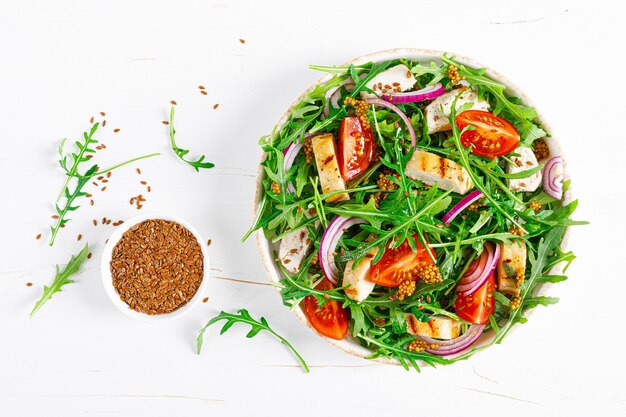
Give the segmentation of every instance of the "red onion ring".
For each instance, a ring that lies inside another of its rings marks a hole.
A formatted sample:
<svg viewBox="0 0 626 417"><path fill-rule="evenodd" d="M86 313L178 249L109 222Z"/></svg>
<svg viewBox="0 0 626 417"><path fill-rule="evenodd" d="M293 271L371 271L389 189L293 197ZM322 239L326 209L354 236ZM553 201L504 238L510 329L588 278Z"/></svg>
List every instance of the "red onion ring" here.
<svg viewBox="0 0 626 417"><path fill-rule="evenodd" d="M473 191L465 197L450 210L442 219L443 222L447 224L451 222L458 214L474 202L481 198L484 194L479 189Z"/></svg>
<svg viewBox="0 0 626 417"><path fill-rule="evenodd" d="M546 193L557 200L561 200L563 196L563 180L564 176L563 163L561 156L555 156L548 160L543 169L543 187Z"/></svg>
<svg viewBox="0 0 626 417"><path fill-rule="evenodd" d="M385 100L377 98L366 98L365 101L370 104L377 105L388 108L398 114L403 121L406 125L410 135L411 139L411 143L414 148L416 145L416 135L413 127L410 121L404 112L401 111L398 107L391 103Z"/></svg>
<svg viewBox="0 0 626 417"><path fill-rule="evenodd" d="M439 346L436 348L430 348L426 349L426 352L441 356L446 356L458 353L468 348L480 337L484 330L485 325L480 325L472 324L464 334L454 339L448 340L440 340L422 336L418 337L422 340L432 345L434 344Z"/></svg>
<svg viewBox="0 0 626 417"><path fill-rule="evenodd" d="M324 232L320 241L319 256L320 264L325 276L334 284L337 285L339 278L339 271L334 260L334 252L338 242L347 229L354 225L366 223L365 219L354 217L346 218L338 215L329 225Z"/></svg>
<svg viewBox="0 0 626 417"><path fill-rule="evenodd" d="M489 278L496 266L499 260L501 251L500 246L489 242L484 245L484 249L479 258L474 260L472 263L477 263L476 268L472 268L472 265L467 269L472 271L468 272L467 270L457 285L456 290L461 296L466 296L471 294L478 290Z"/></svg>
<svg viewBox="0 0 626 417"><path fill-rule="evenodd" d="M399 104L417 102L433 99L442 95L446 92L445 87L439 82L431 86L428 86L417 91L413 91L398 93L387 95L382 95L381 98L390 102Z"/></svg>

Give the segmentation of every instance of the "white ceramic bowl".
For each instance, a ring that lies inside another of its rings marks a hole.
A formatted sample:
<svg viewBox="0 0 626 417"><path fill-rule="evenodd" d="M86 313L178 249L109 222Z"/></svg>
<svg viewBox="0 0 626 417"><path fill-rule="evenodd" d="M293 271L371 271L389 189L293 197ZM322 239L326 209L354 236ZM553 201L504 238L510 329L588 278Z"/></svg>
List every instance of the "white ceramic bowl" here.
<svg viewBox="0 0 626 417"><path fill-rule="evenodd" d="M444 52L440 51L408 48L394 49L373 53L352 60L343 65L355 64L354 65L404 58L425 62L435 61L440 64ZM261 230L257 232L257 245L263 262L270 280L277 283L280 279L280 272L277 265L273 259L272 252L277 250L277 246L268 241ZM348 334L344 340L335 340L317 334L330 343L351 354L361 357L365 357L372 352L362 346ZM534 107L532 103L522 91L501 74L493 70L487 69L487 75L507 86L507 93L518 97L527 105ZM563 155L556 139L555 134L539 111L537 119L553 137L545 139L552 156ZM281 126L287 119L293 107L307 94L314 89L316 85L325 83L332 78L332 74L328 74L300 95L279 120L276 126ZM263 189L262 183L265 173L260 167L257 174L257 183L254 206L254 213L258 211L258 206L261 201ZM474 68L489 68L481 64L467 57L449 52L463 65ZM474 346L478 347L488 344L494 337L494 332L486 332L475 342ZM301 309L297 308L292 311L301 322L314 331L308 322ZM535 295L545 295L552 283L537 284ZM397 359L377 358L377 362L399 365ZM568 227L560 247L565 250L570 231ZM561 274L563 266L558 264L552 269L551 274ZM571 187L565 195L565 203L573 201ZM566 162L564 168L564 180L569 179ZM535 309L525 311L525 316L529 317ZM520 326L515 324L514 329ZM266 159L264 154L262 160Z"/></svg>
<svg viewBox="0 0 626 417"><path fill-rule="evenodd" d="M207 288L210 271L210 263L207 244L196 229L190 224L184 220L176 216L157 213L146 213L134 217L126 221L113 232L105 246L101 261L101 274L102 280L105 290L111 301L120 311L129 317L146 322L160 322L180 318L188 312L203 298ZM127 230L144 221L152 219L161 219L178 223L188 229L196 239L200 246L203 259L203 272L202 281L198 289L192 298L184 305L178 309L169 313L163 314L151 315L139 312L132 309L122 300L113 285L113 281L110 269L110 265L113 249Z"/></svg>

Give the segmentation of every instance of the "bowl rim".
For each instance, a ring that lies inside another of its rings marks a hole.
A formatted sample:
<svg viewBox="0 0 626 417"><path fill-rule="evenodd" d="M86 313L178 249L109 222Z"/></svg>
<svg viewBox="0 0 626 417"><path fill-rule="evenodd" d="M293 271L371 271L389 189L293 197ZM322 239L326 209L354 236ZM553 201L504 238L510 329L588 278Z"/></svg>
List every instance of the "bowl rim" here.
<svg viewBox="0 0 626 417"><path fill-rule="evenodd" d="M189 312L204 296L206 292L210 275L210 260L208 254L208 246L200 234L195 227L185 220L177 216L158 212L147 212L133 217L127 220L114 231L110 236L103 250L100 263L101 275L102 283L107 294L113 305L121 312L128 317L144 322L162 322L169 321L180 318ZM151 315L133 310L122 300L114 287L110 267L110 263L113 249L117 244L125 232L134 226L148 220L153 220L160 219L175 222L181 225L191 232L194 237L198 242L203 256L203 270L202 281L196 292L186 304L179 308L169 313Z"/></svg>
<svg viewBox="0 0 626 417"><path fill-rule="evenodd" d="M402 58L408 58L420 61L440 61L444 53L455 58L459 63L472 68L486 68L486 74L506 86L506 92L520 98L524 104L535 108L537 112L536 118L551 136L545 139L550 151L550 155L562 156L564 168L564 180L570 179L566 161L561 148L550 125L528 96L505 76L489 67L469 57L457 53L426 49L414 48L396 48L371 53L352 59L341 66L353 64L357 65L372 62L378 62ZM307 327L317 335L331 344L349 354L363 358L373 352L362 346L348 334L344 340L335 340L319 334L308 322L301 309L295 308L290 311ZM280 273L271 253L271 243L264 237L263 230L259 229L256 233L256 241L258 250L270 281L277 284L280 280ZM326 74L320 78L302 93L298 97L288 108L275 126L279 128L286 122L293 107L318 85L327 82L332 78L334 74ZM263 193L262 181L266 175L262 167L259 163L256 179L256 186L252 216L256 215ZM490 343L495 337L493 331L486 332L475 342L474 346L481 347ZM539 283L532 295L544 295L548 293L553 283ZM566 227L560 246L561 250L566 251L571 231L571 227ZM377 362L386 364L401 365L396 359L379 357L372 359ZM570 186L564 196L564 204L573 201L572 187ZM559 263L550 270L550 274L563 274L563 264ZM516 331L521 326L517 323L511 327L509 333ZM528 318L533 314L535 309L525 311L525 317ZM260 162L264 161L267 155L263 151ZM417 361L421 368L428 364L421 361ZM457 355L450 356L450 358L463 354L463 351Z"/></svg>

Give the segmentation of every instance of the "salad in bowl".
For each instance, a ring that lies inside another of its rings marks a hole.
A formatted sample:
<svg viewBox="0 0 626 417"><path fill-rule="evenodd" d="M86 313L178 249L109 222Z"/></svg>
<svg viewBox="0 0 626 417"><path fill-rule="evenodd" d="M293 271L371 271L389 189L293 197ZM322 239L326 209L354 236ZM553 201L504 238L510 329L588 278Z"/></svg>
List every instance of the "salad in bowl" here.
<svg viewBox="0 0 626 417"><path fill-rule="evenodd" d="M566 280L563 272L575 256L564 248L569 226L582 223L570 219L578 202L573 200L561 151L545 122L520 91L502 77L468 59L432 51L407 49L386 51L362 57L342 66L311 67L328 74L296 101L271 134L259 140L264 153L259 173L254 222L246 237L256 230L261 254L271 280L279 288L283 303L320 335L351 354L418 369L420 365L450 364L502 340L508 331L527 320L529 310L558 301L544 294L550 283Z"/></svg>

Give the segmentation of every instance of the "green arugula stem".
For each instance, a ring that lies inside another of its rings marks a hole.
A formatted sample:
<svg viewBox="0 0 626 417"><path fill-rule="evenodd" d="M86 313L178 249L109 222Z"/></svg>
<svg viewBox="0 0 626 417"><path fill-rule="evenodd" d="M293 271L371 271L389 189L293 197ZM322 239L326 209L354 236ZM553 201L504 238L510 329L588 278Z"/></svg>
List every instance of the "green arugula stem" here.
<svg viewBox="0 0 626 417"><path fill-rule="evenodd" d="M88 176L84 176L76 174L74 177L81 178L87 178L87 179L101 175L114 170L118 168L132 163L141 160L161 155L160 151L155 153L153 153L137 157L123 162L115 165L106 169L101 171L99 170Z"/></svg>
<svg viewBox="0 0 626 417"><path fill-rule="evenodd" d="M170 110L169 123L169 132L171 148L179 159L191 166L196 172L199 172L199 169L209 169L214 167L213 163L207 161L203 162L205 158L205 155L201 155L196 161L186 159L183 157L190 152L189 150L180 148L176 145L175 138L174 116L175 114L174 106L172 106Z"/></svg>
<svg viewBox="0 0 626 417"><path fill-rule="evenodd" d="M231 327L236 323L242 323L250 325L251 329L245 337L252 338L262 331L266 331L272 335L290 350L294 354L305 373L309 373L310 370L306 362L291 343L271 328L265 318L261 317L258 321L252 318L246 309L240 309L237 314L229 313L222 311L215 317L210 320L199 332L197 339L197 353L199 354L202 348L204 335L208 327L222 320L226 321L220 332L220 335L225 333Z"/></svg>

